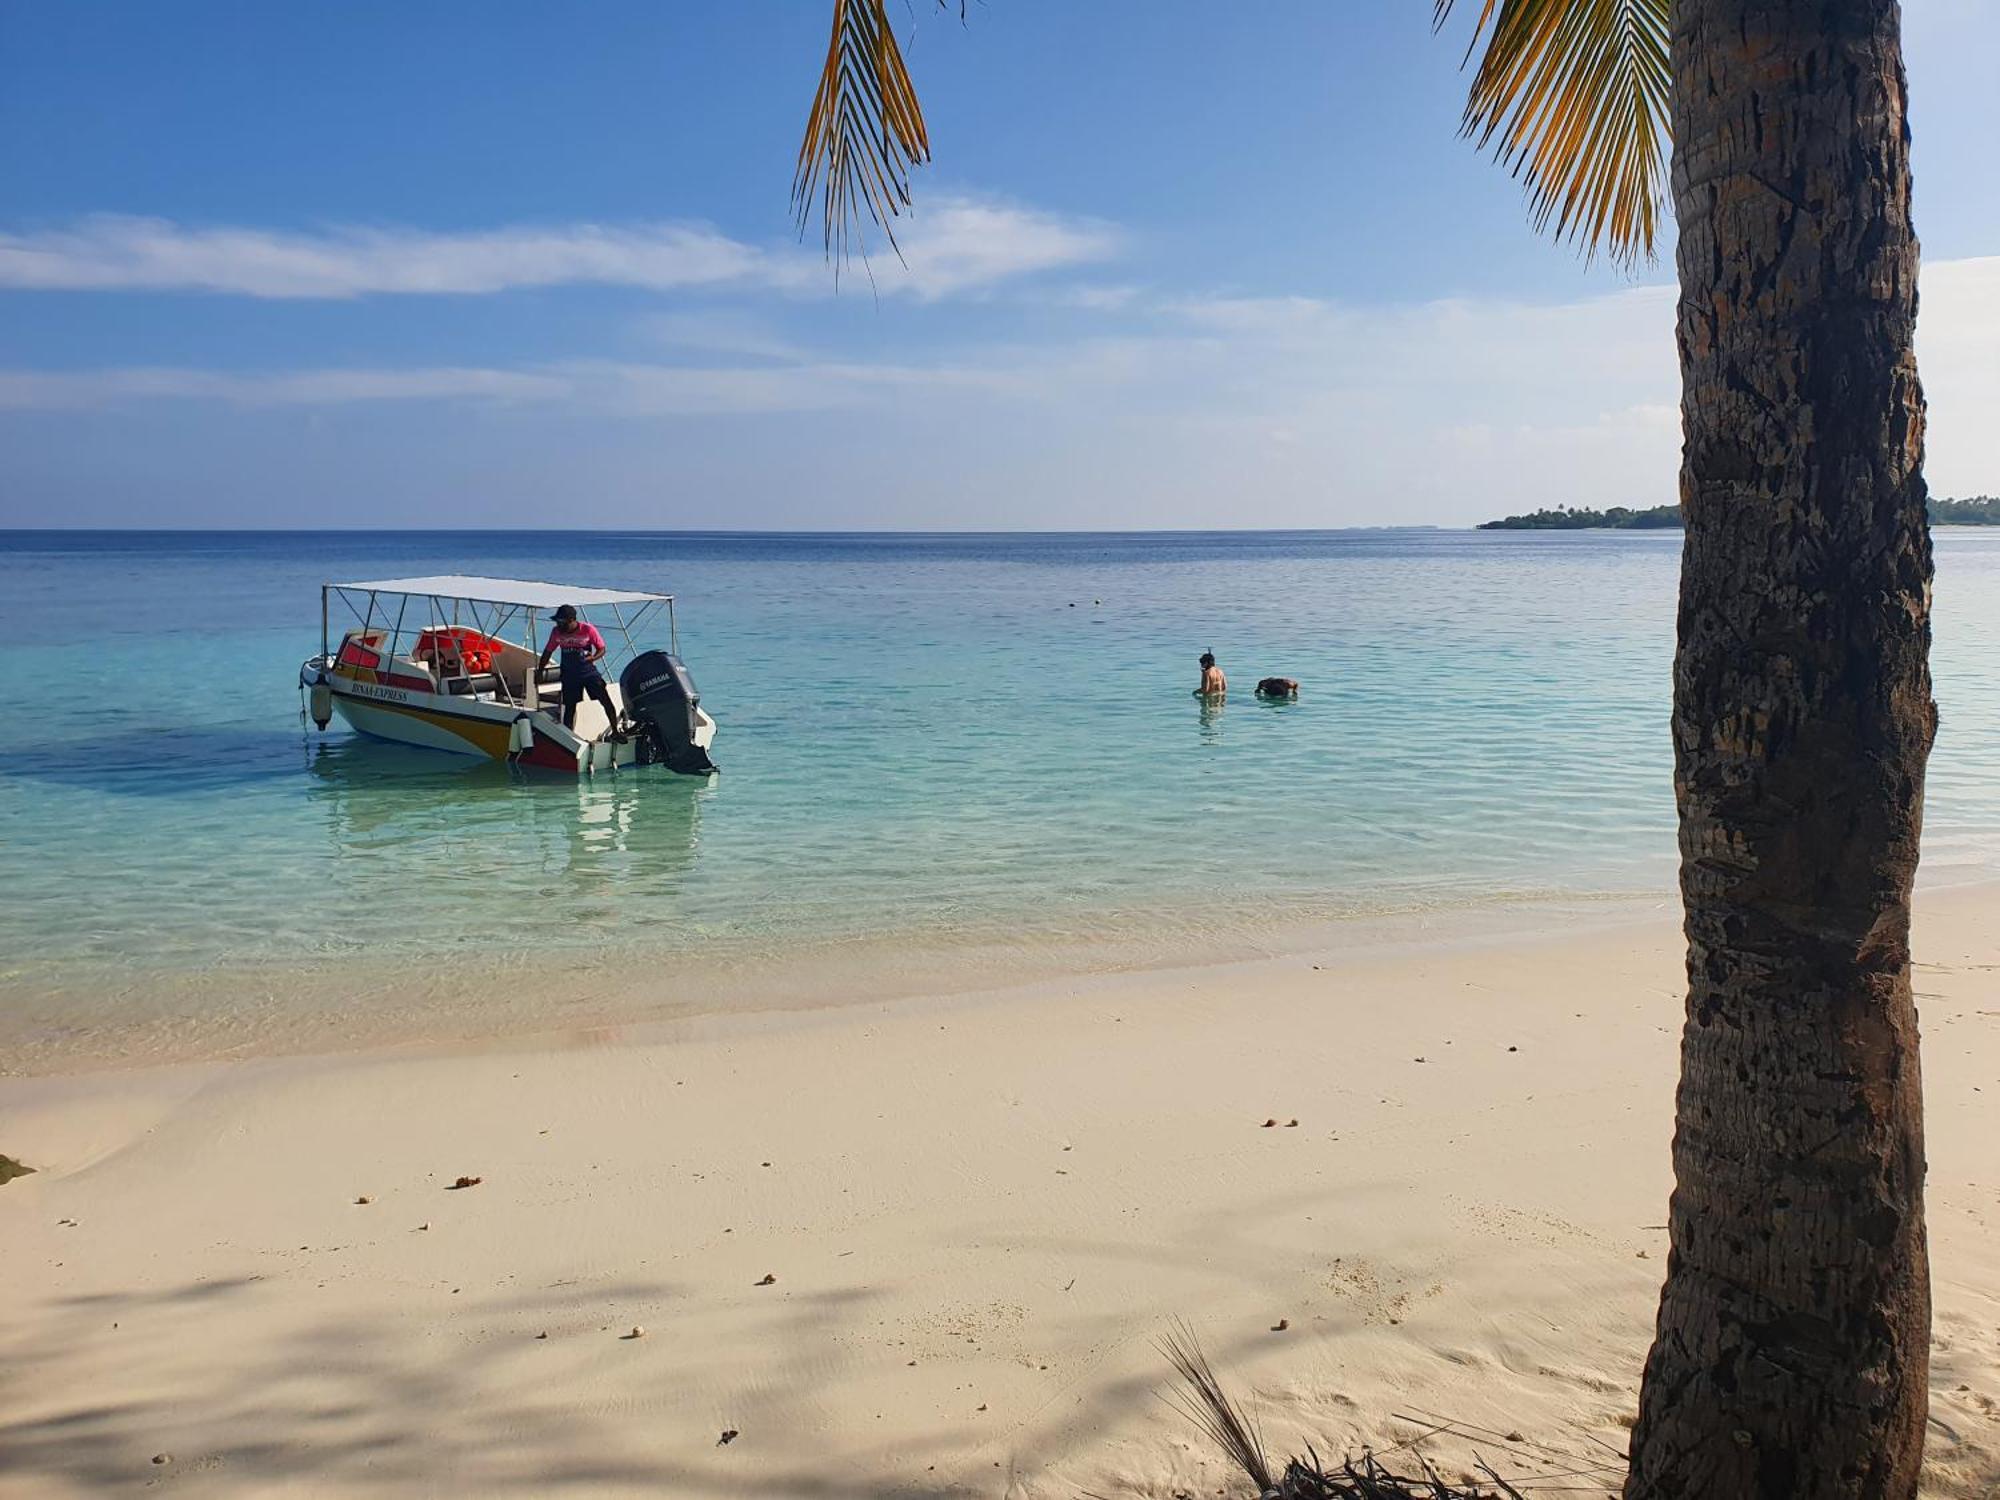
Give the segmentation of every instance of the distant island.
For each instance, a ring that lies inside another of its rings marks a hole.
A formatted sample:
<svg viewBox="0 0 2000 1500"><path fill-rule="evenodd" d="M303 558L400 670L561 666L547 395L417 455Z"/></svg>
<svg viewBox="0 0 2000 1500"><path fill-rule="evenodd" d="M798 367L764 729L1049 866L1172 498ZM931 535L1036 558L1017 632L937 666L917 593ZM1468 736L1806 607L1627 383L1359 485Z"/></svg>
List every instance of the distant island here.
<svg viewBox="0 0 2000 1500"><path fill-rule="evenodd" d="M1481 523L1477 529L1490 530L1645 529L1677 529L1683 526L1679 506L1675 504L1636 510L1621 506L1600 510L1563 506Z"/></svg>
<svg viewBox="0 0 2000 1500"><path fill-rule="evenodd" d="M1658 529L1677 529L1683 525L1678 504L1639 509L1617 506L1601 510L1564 506L1544 509L1479 524L1479 530ZM1931 497L1928 514L1933 525L2000 525L2000 497L1982 495L1959 499Z"/></svg>

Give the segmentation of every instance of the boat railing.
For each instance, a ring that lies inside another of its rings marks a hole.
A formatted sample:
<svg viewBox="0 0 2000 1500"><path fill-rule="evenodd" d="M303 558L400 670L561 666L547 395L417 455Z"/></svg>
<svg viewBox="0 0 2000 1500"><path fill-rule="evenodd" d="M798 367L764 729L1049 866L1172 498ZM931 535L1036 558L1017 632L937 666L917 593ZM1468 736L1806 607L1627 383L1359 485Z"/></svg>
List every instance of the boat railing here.
<svg viewBox="0 0 2000 1500"><path fill-rule="evenodd" d="M555 688L560 681L558 669L538 670L546 611L530 605L330 584L322 588L323 647L330 647L332 601L338 598L384 658L401 658L420 664L443 692L482 696L490 678L490 699L534 713L543 706L544 688ZM634 635L665 614L670 651L679 652L677 621L672 596L658 595L602 604L595 621L608 649L599 669L610 681L641 651ZM493 668L488 672L471 671L447 676L441 643L463 643L476 635ZM427 640L433 649L426 661L417 648Z"/></svg>

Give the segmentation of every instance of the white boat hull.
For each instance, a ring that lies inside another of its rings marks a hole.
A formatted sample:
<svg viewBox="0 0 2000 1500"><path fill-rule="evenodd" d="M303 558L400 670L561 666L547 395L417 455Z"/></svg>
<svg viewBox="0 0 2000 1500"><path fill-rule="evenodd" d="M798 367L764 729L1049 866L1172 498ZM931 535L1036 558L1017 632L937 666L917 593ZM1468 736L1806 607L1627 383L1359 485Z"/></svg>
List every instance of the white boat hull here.
<svg viewBox="0 0 2000 1500"><path fill-rule="evenodd" d="M576 775L656 762L694 775L714 771L707 752L716 731L678 657L661 649L631 654L616 682L599 680L563 723L559 686L548 669L549 648L537 651L533 609L557 590L555 585L467 578L402 580L381 584L327 586L322 592L323 622L330 593L367 589L366 604L347 601L362 623L300 669L313 719L324 729L335 714L358 732L390 742ZM467 593L421 599L417 619L405 626L410 583L463 586ZM672 605L668 595L605 595L609 601ZM393 585L402 598L392 612L376 596ZM616 627L630 653L630 621L620 615ZM520 639L503 635L506 618L525 628ZM622 694L628 680L636 697L628 713Z"/></svg>
<svg viewBox="0 0 2000 1500"><path fill-rule="evenodd" d="M469 756L576 774L623 768L637 763L638 748L636 740L586 738L564 727L555 713L481 698L440 693L361 680L338 666L330 676L334 711L356 731L389 741ZM714 736L714 721L698 710L697 743L706 751ZM603 711L592 704L589 709L601 720Z"/></svg>

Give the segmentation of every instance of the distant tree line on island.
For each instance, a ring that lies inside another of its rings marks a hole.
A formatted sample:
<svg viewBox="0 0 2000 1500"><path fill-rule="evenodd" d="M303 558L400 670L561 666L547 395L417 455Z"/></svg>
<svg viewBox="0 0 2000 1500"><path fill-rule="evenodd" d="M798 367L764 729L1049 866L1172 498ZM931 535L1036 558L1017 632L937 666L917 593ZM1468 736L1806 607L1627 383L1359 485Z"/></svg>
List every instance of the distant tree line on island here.
<svg viewBox="0 0 2000 1500"><path fill-rule="evenodd" d="M1621 505L1602 510L1564 506L1542 509L1480 524L1479 529L1533 530L1588 529L1677 529L1683 526L1679 505L1675 504L1635 510Z"/></svg>
<svg viewBox="0 0 2000 1500"><path fill-rule="evenodd" d="M1529 530L1607 529L1676 529L1684 525L1678 504L1639 509L1617 506L1601 510L1560 506L1482 523L1476 529ZM1932 497L1928 503L1930 521L1935 525L2000 525L2000 497L1983 495L1959 499Z"/></svg>

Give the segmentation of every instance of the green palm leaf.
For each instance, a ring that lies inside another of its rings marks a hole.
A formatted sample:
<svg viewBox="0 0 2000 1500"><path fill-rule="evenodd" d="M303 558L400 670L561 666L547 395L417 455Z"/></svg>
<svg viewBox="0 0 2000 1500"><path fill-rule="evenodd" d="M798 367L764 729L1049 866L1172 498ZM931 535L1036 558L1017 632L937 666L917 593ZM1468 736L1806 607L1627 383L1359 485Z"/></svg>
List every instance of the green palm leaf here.
<svg viewBox="0 0 2000 1500"><path fill-rule="evenodd" d="M838 266L848 258L850 233L859 236L863 212L882 229L893 249L896 245L892 220L911 205L910 171L931 158L923 115L886 12L886 0L835 0L831 42L798 157L791 200L801 235L817 210L821 218L826 253Z"/></svg>
<svg viewBox="0 0 2000 1500"><path fill-rule="evenodd" d="M1488 42L1469 91L1462 129L1482 147L1494 146L1499 159L1524 183L1535 228L1607 253L1628 268L1653 254L1662 215L1666 149L1669 139L1669 0L1483 0L1467 58L1485 36ZM1434 23L1444 25L1455 0L1435 0Z"/></svg>

